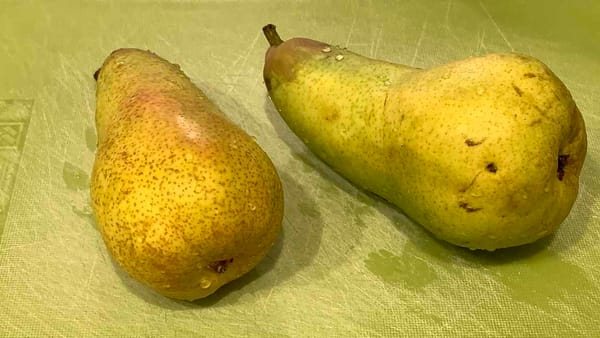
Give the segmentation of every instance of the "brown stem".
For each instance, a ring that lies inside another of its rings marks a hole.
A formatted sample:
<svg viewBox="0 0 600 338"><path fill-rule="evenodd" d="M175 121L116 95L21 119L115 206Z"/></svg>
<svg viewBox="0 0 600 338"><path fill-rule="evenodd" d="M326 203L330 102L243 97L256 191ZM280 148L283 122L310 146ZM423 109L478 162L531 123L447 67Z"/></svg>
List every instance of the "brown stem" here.
<svg viewBox="0 0 600 338"><path fill-rule="evenodd" d="M283 41L280 37L276 30L276 26L272 24L268 24L262 28L264 34L270 45L271 46L277 46L284 42Z"/></svg>

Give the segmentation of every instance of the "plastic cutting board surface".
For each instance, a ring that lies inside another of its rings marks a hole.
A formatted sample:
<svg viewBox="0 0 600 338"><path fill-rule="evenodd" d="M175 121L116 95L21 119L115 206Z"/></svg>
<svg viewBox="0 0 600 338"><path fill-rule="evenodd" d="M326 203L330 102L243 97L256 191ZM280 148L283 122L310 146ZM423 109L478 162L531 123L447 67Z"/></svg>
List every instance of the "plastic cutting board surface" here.
<svg viewBox="0 0 600 338"><path fill-rule="evenodd" d="M0 337L225 336L593 336L600 335L600 143L600 3L596 1L382 1L12 1L0 0ZM341 45L364 55L424 68L483 53L514 51L532 55L546 63L569 87L586 121L589 145L577 203L555 236L527 246L487 254L460 249L436 240L389 204L357 189L318 160L289 130L270 103L261 77L266 43L260 28L274 22L283 38L303 36ZM179 65L228 117L256 138L275 163L283 181L286 202L283 234L270 254L255 270L206 299L192 303L164 299L131 279L113 263L100 237L90 207L89 182L96 142L94 123L95 85L92 74L111 51L121 47L147 48Z"/></svg>

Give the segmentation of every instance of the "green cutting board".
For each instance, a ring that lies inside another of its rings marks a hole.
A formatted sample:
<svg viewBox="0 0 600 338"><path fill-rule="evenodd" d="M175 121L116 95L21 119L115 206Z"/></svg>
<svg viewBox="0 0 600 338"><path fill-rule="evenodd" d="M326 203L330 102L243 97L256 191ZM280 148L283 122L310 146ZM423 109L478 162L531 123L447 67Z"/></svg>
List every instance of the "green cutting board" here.
<svg viewBox="0 0 600 338"><path fill-rule="evenodd" d="M592 0L570 1L456 1L334 1L322 0L290 1L0 1L0 336L26 337L307 336L547 336L580 337L600 336L600 143L600 2ZM533 55L548 64L570 89L586 120L589 148L582 174L579 198L556 235L527 246L488 253L460 249L436 240L387 202L357 189L318 160L289 130L270 103L262 79L263 56L267 46L260 29L267 23L276 23L283 38L306 36L344 46L365 55L420 67L427 67L488 52L515 51ZM92 75L111 51L120 47L147 48L176 63L220 106L223 112L255 138L272 159L281 175L286 199L283 233L270 254L255 270L206 299L191 303L166 299L139 285L114 264L102 241L90 208L89 179L96 143L94 126L95 84Z"/></svg>

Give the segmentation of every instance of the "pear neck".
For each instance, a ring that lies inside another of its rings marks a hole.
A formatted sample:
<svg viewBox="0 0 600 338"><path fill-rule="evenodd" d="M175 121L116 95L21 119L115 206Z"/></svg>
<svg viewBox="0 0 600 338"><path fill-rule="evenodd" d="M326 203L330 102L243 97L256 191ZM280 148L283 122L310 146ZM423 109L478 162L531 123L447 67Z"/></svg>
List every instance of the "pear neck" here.
<svg viewBox="0 0 600 338"><path fill-rule="evenodd" d="M275 47L283 43L283 41L279 35L276 30L276 26L272 24L265 25L262 29L265 36L271 47Z"/></svg>

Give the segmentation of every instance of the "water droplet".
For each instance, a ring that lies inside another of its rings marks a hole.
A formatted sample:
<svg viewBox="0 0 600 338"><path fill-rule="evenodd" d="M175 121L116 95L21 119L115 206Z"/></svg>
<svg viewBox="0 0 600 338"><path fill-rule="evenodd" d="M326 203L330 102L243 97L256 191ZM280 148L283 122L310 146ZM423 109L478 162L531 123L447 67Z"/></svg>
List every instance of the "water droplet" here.
<svg viewBox="0 0 600 338"><path fill-rule="evenodd" d="M66 185L68 189L75 190L80 190L89 189L89 178L87 173L81 169L68 162L65 162L63 168L63 178Z"/></svg>
<svg viewBox="0 0 600 338"><path fill-rule="evenodd" d="M445 79L449 79L450 77L450 73L446 73L442 75L442 78Z"/></svg>
<svg viewBox="0 0 600 338"><path fill-rule="evenodd" d="M331 48L328 46L324 48L323 47L322 52L327 53L331 52Z"/></svg>
<svg viewBox="0 0 600 338"><path fill-rule="evenodd" d="M438 277L435 270L426 259L416 259L411 255L405 252L399 256L383 249L376 252L372 252L368 254L368 258L364 262L366 268L377 277L381 279L383 282L404 287L415 290L419 290L436 281Z"/></svg>
<svg viewBox="0 0 600 338"><path fill-rule="evenodd" d="M385 80L384 83L385 86L390 86L391 84L391 82L389 80Z"/></svg>
<svg viewBox="0 0 600 338"><path fill-rule="evenodd" d="M253 204L249 204L250 208L250 210L255 211L257 207L255 207L257 206Z"/></svg>
<svg viewBox="0 0 600 338"><path fill-rule="evenodd" d="M547 193L551 190L550 189L549 187L545 187L544 190L545 193Z"/></svg>
<svg viewBox="0 0 600 338"><path fill-rule="evenodd" d="M338 55L336 55L335 59L338 61L340 61L344 59L344 56L340 54Z"/></svg>
<svg viewBox="0 0 600 338"><path fill-rule="evenodd" d="M525 193L524 195L523 193L522 198L526 200L527 198L528 200L528 197Z"/></svg>
<svg viewBox="0 0 600 338"><path fill-rule="evenodd" d="M85 136L86 144L89 150L93 152L96 150L97 137L95 127L92 126L88 126L85 131Z"/></svg>
<svg viewBox="0 0 600 338"><path fill-rule="evenodd" d="M213 283L209 280L205 279L201 279L199 284L201 288L205 289L210 287L212 284Z"/></svg>
<svg viewBox="0 0 600 338"><path fill-rule="evenodd" d="M163 287L167 289L171 288L171 285L169 284L164 284Z"/></svg>
<svg viewBox="0 0 600 338"><path fill-rule="evenodd" d="M483 95L485 93L485 89L483 87L479 87L477 90L477 94L479 95Z"/></svg>

